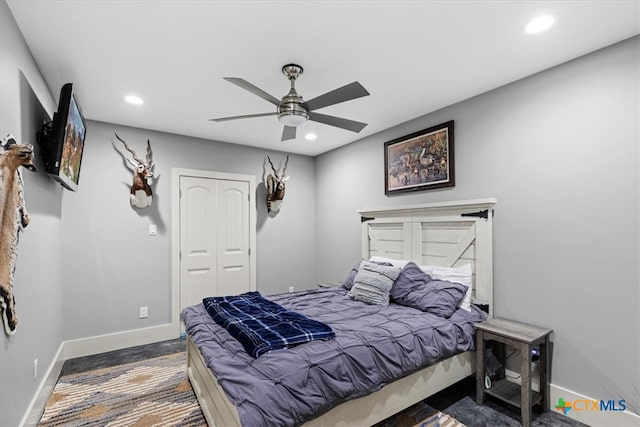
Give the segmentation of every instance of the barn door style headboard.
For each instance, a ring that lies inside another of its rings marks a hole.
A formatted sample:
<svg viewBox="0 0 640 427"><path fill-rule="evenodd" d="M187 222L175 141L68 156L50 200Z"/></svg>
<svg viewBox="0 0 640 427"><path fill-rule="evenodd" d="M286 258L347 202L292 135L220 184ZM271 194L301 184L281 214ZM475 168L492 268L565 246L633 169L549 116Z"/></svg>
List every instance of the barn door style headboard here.
<svg viewBox="0 0 640 427"><path fill-rule="evenodd" d="M435 203L358 211L362 221L362 257L368 259L373 256L412 261L420 266L431 266L454 267L470 264L473 272L473 291L472 302L476 304L488 305L490 317L493 311L493 270L492 225L493 209L497 202L495 197L475 200Z"/></svg>

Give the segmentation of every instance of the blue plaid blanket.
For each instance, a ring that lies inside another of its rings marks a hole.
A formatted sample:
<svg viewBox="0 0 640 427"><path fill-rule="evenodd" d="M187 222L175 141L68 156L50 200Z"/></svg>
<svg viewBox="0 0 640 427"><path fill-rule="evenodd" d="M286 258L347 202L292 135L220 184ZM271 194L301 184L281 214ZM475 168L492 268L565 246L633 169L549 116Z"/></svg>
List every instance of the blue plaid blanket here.
<svg viewBox="0 0 640 427"><path fill-rule="evenodd" d="M248 354L256 358L272 350L287 348L314 340L327 340L335 337L333 330L327 325L285 308L265 298L258 291L254 291L235 296L203 298L203 303L207 311L216 323L224 328L243 345Z"/></svg>

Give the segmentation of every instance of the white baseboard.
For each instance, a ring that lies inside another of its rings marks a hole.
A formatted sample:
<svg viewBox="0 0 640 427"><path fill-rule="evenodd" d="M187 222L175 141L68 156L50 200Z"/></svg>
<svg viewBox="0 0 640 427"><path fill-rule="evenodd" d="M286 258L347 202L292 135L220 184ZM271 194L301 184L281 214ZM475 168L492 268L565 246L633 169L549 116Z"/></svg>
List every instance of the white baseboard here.
<svg viewBox="0 0 640 427"><path fill-rule="evenodd" d="M592 427L640 427L640 415L633 413L628 410L622 411L600 411L578 410L570 410L567 414L568 417L584 423ZM559 398L563 398L565 401L588 400L597 400L558 386L550 384L550 400L551 410L556 410L555 406Z"/></svg>
<svg viewBox="0 0 640 427"><path fill-rule="evenodd" d="M171 323L145 328L79 339L64 341L64 354L65 360L69 359L97 354L111 351L173 339L179 338L180 334L179 327Z"/></svg>
<svg viewBox="0 0 640 427"><path fill-rule="evenodd" d="M37 426L39 422L48 400L57 382L64 363L64 341L60 346L57 352L48 368L46 373L43 378L20 423L20 427L33 427Z"/></svg>
<svg viewBox="0 0 640 427"><path fill-rule="evenodd" d="M575 410L571 409L565 416L581 422L593 427L640 427L640 415L633 413L628 410L622 411L603 411ZM579 400L587 400L591 401L598 400L575 392L550 383L549 398L550 396L550 410L565 415L554 408L559 398L563 398L567 402L571 402ZM505 373L508 379L520 385L519 377L519 373L506 368ZM532 380L532 389L539 392L539 381L535 374L538 370L534 369ZM512 378L518 378L517 380Z"/></svg>

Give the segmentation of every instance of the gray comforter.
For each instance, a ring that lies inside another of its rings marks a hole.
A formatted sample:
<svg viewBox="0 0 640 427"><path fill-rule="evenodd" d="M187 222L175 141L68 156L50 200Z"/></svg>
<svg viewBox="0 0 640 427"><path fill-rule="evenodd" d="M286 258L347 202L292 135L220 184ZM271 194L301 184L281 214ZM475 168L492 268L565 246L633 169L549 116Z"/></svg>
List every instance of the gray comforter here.
<svg viewBox="0 0 640 427"><path fill-rule="evenodd" d="M187 332L200 350L208 367L214 372L220 385L237 408L243 426L296 426L318 416L344 401L370 394L392 381L457 353L474 349L474 324L485 319L485 315L474 306L471 312L459 309L448 319L392 303L387 306L374 306L350 299L343 288L335 287L303 292L274 295L268 298L288 308L329 325L337 333L334 339L303 344L291 349L273 351L256 359L247 354L240 343L214 322L201 304L185 308L182 313Z"/></svg>

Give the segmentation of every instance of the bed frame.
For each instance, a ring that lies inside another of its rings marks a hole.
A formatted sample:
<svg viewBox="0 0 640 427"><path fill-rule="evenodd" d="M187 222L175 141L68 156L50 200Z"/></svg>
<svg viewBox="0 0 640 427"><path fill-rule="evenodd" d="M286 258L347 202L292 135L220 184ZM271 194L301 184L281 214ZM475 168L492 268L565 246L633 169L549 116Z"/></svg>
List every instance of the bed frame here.
<svg viewBox="0 0 640 427"><path fill-rule="evenodd" d="M419 265L436 265L449 267L471 264L474 273L472 302L486 308L491 317L493 309L492 217L496 199L490 198L469 201L437 203L359 211L362 221L362 257L366 259L375 255L389 258L410 260ZM325 426L351 426L372 425L475 373L475 352L469 351L456 355L388 384L378 391L366 396L348 401L303 425L310 427ZM241 426L237 410L229 400L213 374L207 367L200 352L188 336L187 341L187 372L209 427Z"/></svg>

